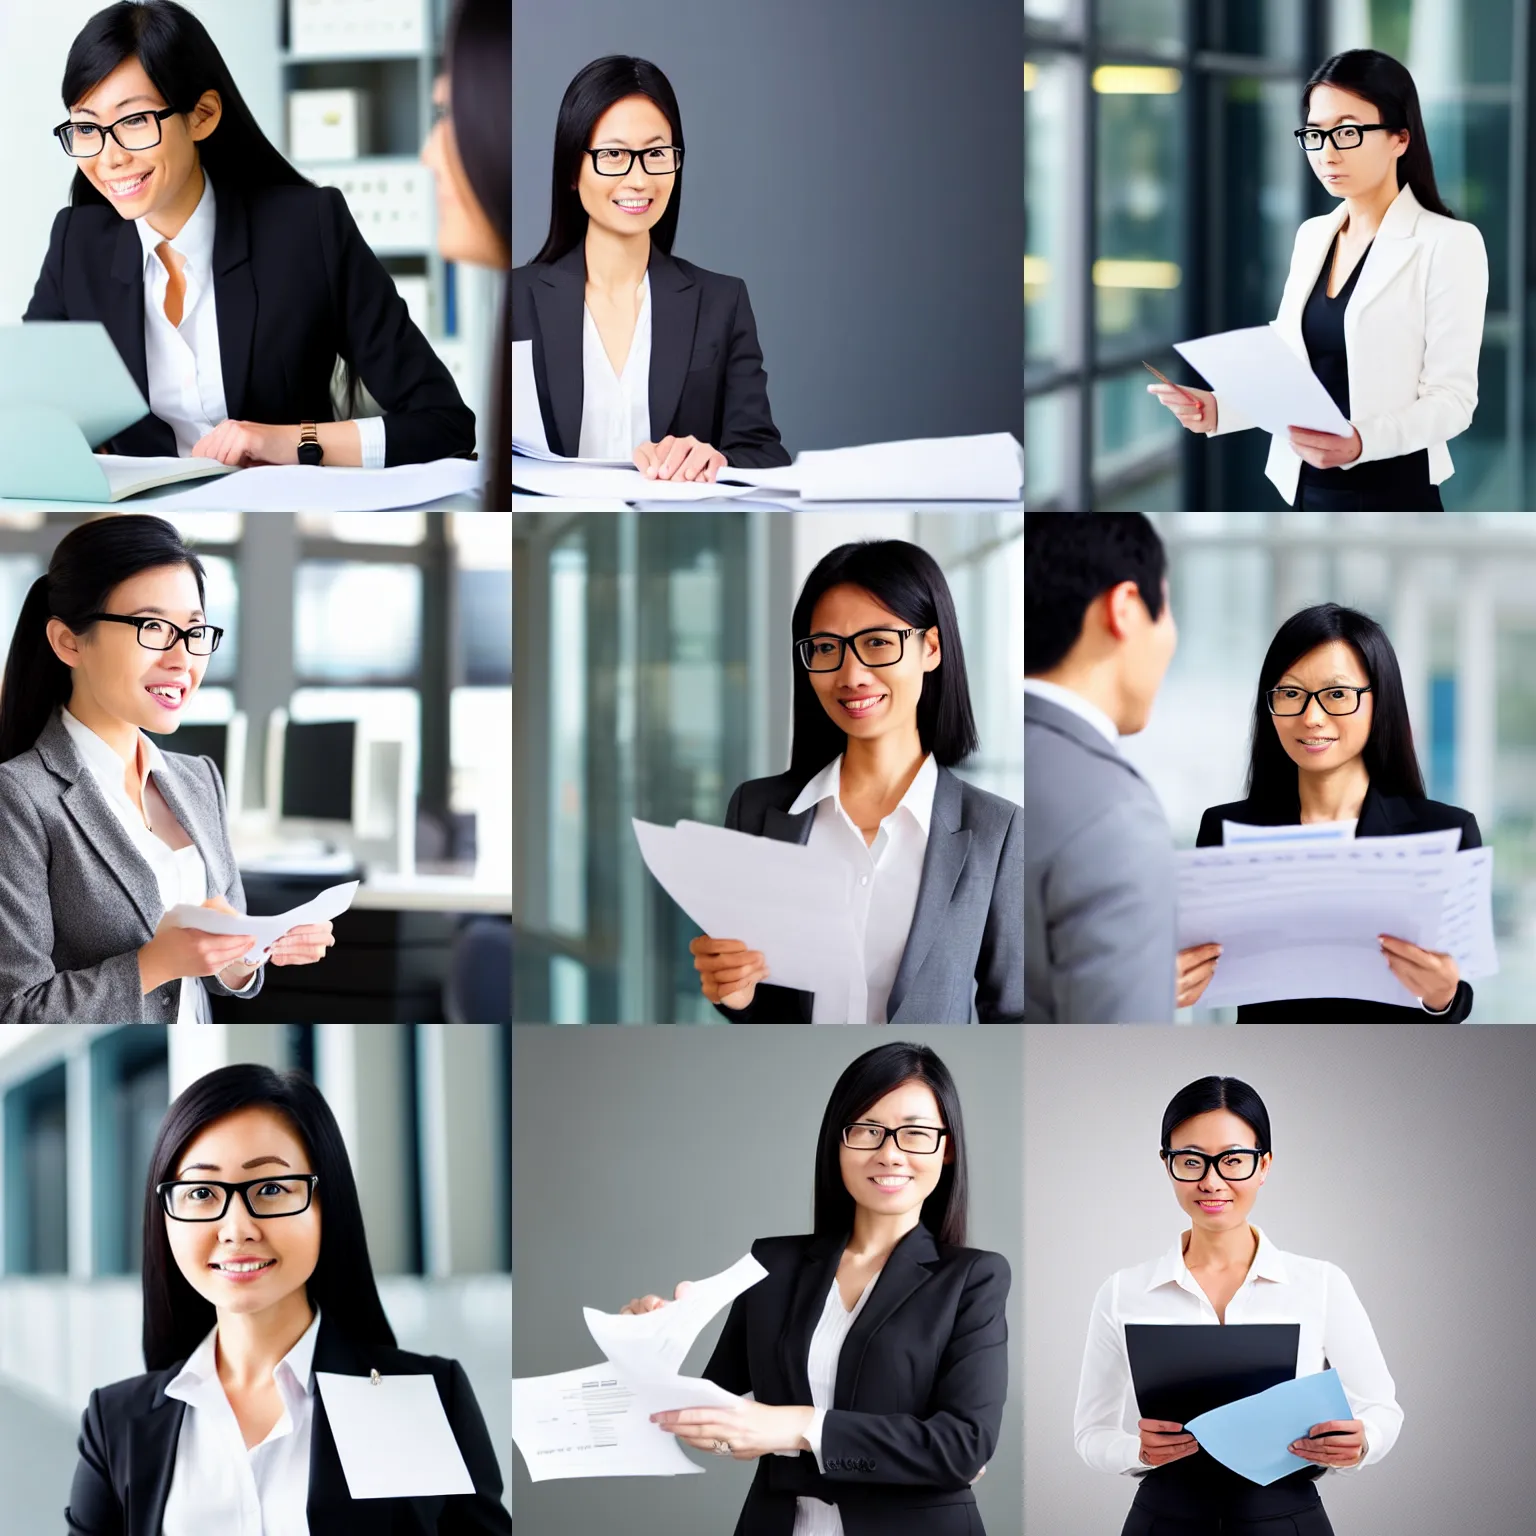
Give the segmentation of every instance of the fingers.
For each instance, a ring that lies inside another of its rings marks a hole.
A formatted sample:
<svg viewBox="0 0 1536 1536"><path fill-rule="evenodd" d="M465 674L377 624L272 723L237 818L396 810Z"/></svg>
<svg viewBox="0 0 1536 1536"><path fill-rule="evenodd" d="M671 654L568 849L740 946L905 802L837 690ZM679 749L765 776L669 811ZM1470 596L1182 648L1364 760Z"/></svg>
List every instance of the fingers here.
<svg viewBox="0 0 1536 1536"><path fill-rule="evenodd" d="M649 478L666 478L666 461L677 440L670 434L652 446L651 458L652 462L646 472Z"/></svg>
<svg viewBox="0 0 1536 1536"><path fill-rule="evenodd" d="M744 951L746 947L745 942L737 939L721 939L708 936L701 936L689 942L689 951L696 956L702 955L723 954Z"/></svg>
<svg viewBox="0 0 1536 1536"><path fill-rule="evenodd" d="M676 478L689 482L703 480L714 455L714 450L707 444L696 444L685 456Z"/></svg>
<svg viewBox="0 0 1536 1536"><path fill-rule="evenodd" d="M642 1315L655 1310L667 1304L664 1298L655 1294L649 1294L641 1298L632 1299L620 1309L621 1315Z"/></svg>
<svg viewBox="0 0 1536 1536"><path fill-rule="evenodd" d="M1138 1419L1138 1429L1160 1433L1175 1433L1183 1430L1183 1425L1177 1422L1146 1419Z"/></svg>
<svg viewBox="0 0 1536 1536"><path fill-rule="evenodd" d="M658 446L661 462L657 478L668 480L679 478L679 472L697 441L692 436L680 437L668 436Z"/></svg>
<svg viewBox="0 0 1536 1536"><path fill-rule="evenodd" d="M694 1282L685 1280L677 1283L674 1292L674 1299L681 1300L694 1286Z"/></svg>
<svg viewBox="0 0 1536 1536"><path fill-rule="evenodd" d="M1219 957L1222 951L1222 945L1213 943L1193 947L1180 951L1178 955L1178 974L1181 981L1203 967L1214 965L1215 960Z"/></svg>
<svg viewBox="0 0 1536 1536"><path fill-rule="evenodd" d="M654 478L654 472L656 463L655 450L656 445L649 443L642 443L635 447L632 457L635 467L650 478Z"/></svg>

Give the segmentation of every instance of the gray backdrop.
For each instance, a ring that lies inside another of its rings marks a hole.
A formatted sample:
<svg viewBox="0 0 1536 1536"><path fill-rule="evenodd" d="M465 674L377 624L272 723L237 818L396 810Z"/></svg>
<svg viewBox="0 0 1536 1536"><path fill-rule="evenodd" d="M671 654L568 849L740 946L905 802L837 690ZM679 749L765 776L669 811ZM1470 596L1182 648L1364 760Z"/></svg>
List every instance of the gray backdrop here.
<svg viewBox="0 0 1536 1536"><path fill-rule="evenodd" d="M774 414L789 452L898 438L1022 430L1022 12L1016 0L652 0L513 0L513 265L530 262L547 234L554 127L562 93L581 66L608 53L645 56L663 69L677 93L688 154L675 255L745 280L757 318Z"/></svg>
<svg viewBox="0 0 1536 1536"><path fill-rule="evenodd" d="M1091 1298L1110 1272L1158 1255L1185 1226L1156 1154L1163 1110L1175 1091L1207 1073L1240 1077L1256 1089L1268 1107L1276 1156L1252 1217L1281 1248L1338 1263L1355 1286L1380 1342L1406 1421L1388 1457L1356 1474L1325 1473L1320 1490L1338 1536L1401 1536L1405 1532L1457 1532L1459 1536L1503 1536L1530 1529L1531 1444L1536 1412L1531 1366L1536 1353L1529 1266L1536 1137L1532 1114L1536 1030L1479 1031L1433 1026L1258 1026L1220 1032L1042 1025L1025 1027L1026 1271L1025 1275L1026 1527L1032 1531L1114 1536L1133 1498L1133 1480L1091 1471L1074 1452L1072 1419ZM1066 1175L1054 1171L1047 1154L1065 1151L1075 1159Z"/></svg>
<svg viewBox="0 0 1536 1536"><path fill-rule="evenodd" d="M600 1357L580 1315L583 1304L614 1311L635 1295L670 1294L676 1281L717 1273L745 1254L756 1237L810 1231L815 1140L827 1098L841 1069L864 1050L895 1037L931 1044L955 1077L965 1117L972 1185L970 1244L1004 1253L1015 1273L1008 1311L1012 1358L1018 1360L1022 1198L1018 1107L1023 1044L1016 1030L907 1030L750 1026L722 1030L656 1027L514 1030L513 1237L517 1281L513 1339L514 1377L547 1374L588 1365ZM530 1482L520 1454L513 1457L514 1511L520 1536L724 1536L733 1529L755 1467L688 1452L707 1467L704 1476ZM975 1491L991 1536L1017 1536L1021 1515L1019 1390L1012 1379L998 1449ZM724 1321L723 1312L700 1337L682 1369L696 1375L706 1363Z"/></svg>

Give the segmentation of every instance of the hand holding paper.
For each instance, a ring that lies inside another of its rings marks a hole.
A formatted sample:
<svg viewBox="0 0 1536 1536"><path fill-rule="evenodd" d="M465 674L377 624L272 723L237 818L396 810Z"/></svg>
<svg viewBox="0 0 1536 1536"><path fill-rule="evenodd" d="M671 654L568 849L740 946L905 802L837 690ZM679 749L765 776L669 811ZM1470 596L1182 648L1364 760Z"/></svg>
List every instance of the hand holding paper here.
<svg viewBox="0 0 1536 1536"><path fill-rule="evenodd" d="M1335 1369L1281 1383L1198 1416L1183 1427L1195 1436L1204 1450L1233 1471L1263 1487L1307 1466L1309 1461L1293 1454L1285 1447L1305 1437L1326 1420L1350 1420L1351 1409Z"/></svg>
<svg viewBox="0 0 1536 1536"><path fill-rule="evenodd" d="M259 965L280 939L291 930L301 925L326 923L348 909L360 882L353 881L328 888L309 901L285 913L271 916L241 915L186 903L178 904L167 913L164 920L172 925L228 936L251 935L257 943L241 958L246 965Z"/></svg>

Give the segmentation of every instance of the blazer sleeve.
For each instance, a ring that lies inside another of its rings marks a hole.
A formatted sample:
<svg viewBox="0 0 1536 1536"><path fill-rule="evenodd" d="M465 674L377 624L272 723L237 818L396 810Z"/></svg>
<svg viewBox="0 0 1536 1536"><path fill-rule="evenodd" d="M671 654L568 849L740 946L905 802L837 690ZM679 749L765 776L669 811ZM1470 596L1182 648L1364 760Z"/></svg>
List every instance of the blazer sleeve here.
<svg viewBox="0 0 1536 1536"><path fill-rule="evenodd" d="M93 1390L82 1418L77 1446L78 1460L65 1513L68 1536L124 1536L124 1511L111 1475L107 1432L99 1391Z"/></svg>
<svg viewBox="0 0 1536 1536"><path fill-rule="evenodd" d="M1196 847L1224 846L1223 827L1214 807L1206 810L1203 814L1196 840Z"/></svg>
<svg viewBox="0 0 1536 1536"><path fill-rule="evenodd" d="M30 301L23 317L23 321L65 320L69 318L63 294L62 277L64 262L64 248L71 210L67 207L60 210L53 223L47 252Z"/></svg>
<svg viewBox="0 0 1536 1536"><path fill-rule="evenodd" d="M1023 825L1022 810L1017 808L1010 817L994 877L993 893L978 958L976 1005L977 1017L980 1023L1022 1023L1024 1019L1023 893L1024 883Z"/></svg>
<svg viewBox="0 0 1536 1536"><path fill-rule="evenodd" d="M726 457L728 465L740 468L786 467L791 461L773 421L768 399L766 374L754 316L744 283L738 283L738 295L731 326L722 418L722 440L715 445Z"/></svg>
<svg viewBox="0 0 1536 1536"><path fill-rule="evenodd" d="M0 774L0 909L0 1022L60 1022L75 1019L110 1020L121 1023L151 1022L140 980L137 949L114 955L92 966L61 972L53 967L54 921L48 894L48 840L38 810L11 776Z"/></svg>
<svg viewBox="0 0 1536 1536"><path fill-rule="evenodd" d="M954 1325L941 1350L928 1415L886 1414L831 1408L822 1426L821 1457L828 1482L919 1486L957 1491L970 1485L996 1449L1007 1391L1007 1332L1005 1306L1010 1284L1009 1266L1001 1254L985 1253L977 1256L958 1305Z"/></svg>
<svg viewBox="0 0 1536 1536"><path fill-rule="evenodd" d="M450 373L413 321L389 274L363 238L339 189L321 189L319 228L324 264L332 284L332 300L343 320L347 360L354 363L363 382L385 412L386 468L469 454L475 449L475 416L461 398Z"/></svg>
<svg viewBox="0 0 1536 1536"><path fill-rule="evenodd" d="M247 909L241 877L228 840L228 816L226 796L221 774L212 759L206 758L201 759L205 764L218 805L218 826L228 854L233 877L226 889L219 893L237 912L246 913ZM216 974L200 978L207 990L212 994L250 999L262 990L265 977L265 964L258 967L246 990L236 992L225 985Z"/></svg>
<svg viewBox="0 0 1536 1536"><path fill-rule="evenodd" d="M436 1529L439 1536L512 1536L512 1517L502 1501L503 1483L491 1439L467 1376L458 1360L450 1360L444 1405L449 1424L474 1484L474 1493L446 1497Z"/></svg>

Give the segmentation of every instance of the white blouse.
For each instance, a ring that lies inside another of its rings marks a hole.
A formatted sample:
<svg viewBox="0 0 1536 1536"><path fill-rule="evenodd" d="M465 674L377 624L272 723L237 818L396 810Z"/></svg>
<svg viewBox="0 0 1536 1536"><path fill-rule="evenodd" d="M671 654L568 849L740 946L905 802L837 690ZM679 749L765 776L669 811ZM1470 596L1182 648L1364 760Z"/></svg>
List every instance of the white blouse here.
<svg viewBox="0 0 1536 1536"><path fill-rule="evenodd" d="M218 1375L215 1350L216 1326L165 1389L165 1396L186 1403L160 1536L310 1536L307 1512L314 1384L313 1357L320 1320L318 1307L311 1325L272 1372L283 1407L281 1417L263 1441L248 1449Z"/></svg>
<svg viewBox="0 0 1536 1536"><path fill-rule="evenodd" d="M1377 1463L1392 1449L1404 1419L1391 1377L1367 1315L1346 1274L1334 1264L1281 1251L1258 1228L1258 1248L1245 1279L1225 1309L1226 1324L1299 1323L1297 1376L1316 1374L1329 1365L1336 1369L1354 1417L1365 1426L1367 1449L1363 1464ZM1138 1414L1125 1341L1125 1324L1223 1324L1185 1263L1182 1234L1160 1258L1116 1272L1099 1288L1091 1312L1075 1414L1075 1448L1086 1463L1097 1470L1137 1476L1151 1470L1139 1457ZM1348 1472L1358 1467L1327 1469Z"/></svg>
<svg viewBox="0 0 1536 1536"><path fill-rule="evenodd" d="M583 405L578 450L579 457L631 462L636 445L652 441L649 405L649 380L652 345L652 323L648 272L640 287L641 303L631 346L621 375L615 372L590 309L583 307Z"/></svg>

